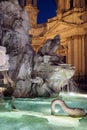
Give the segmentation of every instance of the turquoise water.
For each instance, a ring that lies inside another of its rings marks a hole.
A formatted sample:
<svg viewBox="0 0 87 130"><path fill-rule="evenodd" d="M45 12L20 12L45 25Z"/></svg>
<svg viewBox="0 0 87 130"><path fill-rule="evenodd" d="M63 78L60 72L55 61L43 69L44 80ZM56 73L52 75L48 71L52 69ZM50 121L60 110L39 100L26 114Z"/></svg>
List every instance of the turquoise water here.
<svg viewBox="0 0 87 130"><path fill-rule="evenodd" d="M87 130L87 117L78 118L74 118L70 117L64 112L63 111L59 105L56 105L56 110L55 115L57 116L53 116L49 113L51 113L50 107L51 101L55 98L32 98L34 99L28 98L17 98L19 99L15 99L14 104L17 109L13 111L10 105L10 99L5 99L5 101L1 102L0 103L0 130ZM63 99L69 107L79 107L84 108L87 113L87 95L69 93L61 93L60 96L57 97L57 99Z"/></svg>

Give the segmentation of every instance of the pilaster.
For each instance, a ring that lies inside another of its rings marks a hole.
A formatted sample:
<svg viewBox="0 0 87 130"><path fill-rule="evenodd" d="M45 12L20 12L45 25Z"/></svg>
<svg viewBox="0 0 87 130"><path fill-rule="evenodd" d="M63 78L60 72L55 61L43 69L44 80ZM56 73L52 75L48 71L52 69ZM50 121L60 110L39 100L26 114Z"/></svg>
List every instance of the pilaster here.
<svg viewBox="0 0 87 130"><path fill-rule="evenodd" d="M61 13L64 9L65 0L61 0L63 1L59 0L58 3L58 13Z"/></svg>
<svg viewBox="0 0 87 130"><path fill-rule="evenodd" d="M80 75L78 74L82 75L85 75L85 47L84 36L82 35L83 36L77 35L78 36L73 36L74 43L73 41L74 51L73 50L74 59L74 65L76 68L76 75Z"/></svg>
<svg viewBox="0 0 87 130"><path fill-rule="evenodd" d="M85 0L81 0L81 7L85 7L86 5L86 4Z"/></svg>
<svg viewBox="0 0 87 130"><path fill-rule="evenodd" d="M85 75L85 70L86 66L85 61L85 52L86 54L85 49L85 41L84 43L85 40L83 35L81 38L82 43L81 41L82 45L82 49L81 47L82 53L82 63L81 61L82 65L82 75Z"/></svg>
<svg viewBox="0 0 87 130"><path fill-rule="evenodd" d="M68 38L68 44L67 42L68 48L68 57L67 55L68 59L68 62L67 60L68 64L73 64L71 65L75 66L75 75L80 75L78 74L83 75L87 74L86 73L86 69L87 71L86 66L86 62L87 62L85 54L86 56L87 54L85 50L87 49L85 49L87 46L85 43L84 37L86 37L84 35L80 36L81 35L76 35L78 36L75 36Z"/></svg>
<svg viewBox="0 0 87 130"><path fill-rule="evenodd" d="M74 0L74 4L73 2L74 7L78 7L79 9L80 5L80 0Z"/></svg>
<svg viewBox="0 0 87 130"><path fill-rule="evenodd" d="M85 54L84 52L85 58L85 75L87 75L87 33L85 36Z"/></svg>
<svg viewBox="0 0 87 130"><path fill-rule="evenodd" d="M73 53L74 57L74 61L75 71L76 69L75 74L78 75L79 71L78 73L79 67L79 63L80 65L79 60L79 55L78 46L79 48L78 40L78 36L76 37L77 36L73 37L74 43L73 44L74 48Z"/></svg>
<svg viewBox="0 0 87 130"><path fill-rule="evenodd" d="M85 4L85 0L74 0L74 7L80 8L81 7L85 7L86 5Z"/></svg>
<svg viewBox="0 0 87 130"><path fill-rule="evenodd" d="M71 36L69 39L68 37L68 44L67 42L68 48L68 59L67 57L68 61L67 60L68 64L70 64L74 65L74 53L73 55L74 47L74 43L73 45L74 42Z"/></svg>
<svg viewBox="0 0 87 130"><path fill-rule="evenodd" d="M65 11L66 11L70 9L70 0L65 0L64 6L65 5ZM66 3L66 4L65 3Z"/></svg>

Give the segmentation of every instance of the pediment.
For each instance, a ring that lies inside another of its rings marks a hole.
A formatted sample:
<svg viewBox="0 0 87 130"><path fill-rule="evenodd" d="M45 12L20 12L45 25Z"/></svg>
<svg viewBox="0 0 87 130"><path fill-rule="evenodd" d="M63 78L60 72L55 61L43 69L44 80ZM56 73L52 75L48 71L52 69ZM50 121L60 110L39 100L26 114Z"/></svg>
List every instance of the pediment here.
<svg viewBox="0 0 87 130"><path fill-rule="evenodd" d="M51 28L47 30L46 34L47 34L53 31L54 32L58 32L71 28L72 26L76 26L74 24L70 24L65 22L59 21L60 22L56 22L56 24L50 27ZM51 22L51 24L52 24L52 23Z"/></svg>
<svg viewBox="0 0 87 130"><path fill-rule="evenodd" d="M69 35L69 31L71 34L72 32L77 33L80 31L82 33L86 33L84 32L84 28L81 24L81 26L76 24L72 24L67 22L61 21L57 22L54 26L50 27L50 29L48 29L46 33L43 35L46 36L52 34L58 34L56 33L60 34L64 33L64 34L68 33Z"/></svg>

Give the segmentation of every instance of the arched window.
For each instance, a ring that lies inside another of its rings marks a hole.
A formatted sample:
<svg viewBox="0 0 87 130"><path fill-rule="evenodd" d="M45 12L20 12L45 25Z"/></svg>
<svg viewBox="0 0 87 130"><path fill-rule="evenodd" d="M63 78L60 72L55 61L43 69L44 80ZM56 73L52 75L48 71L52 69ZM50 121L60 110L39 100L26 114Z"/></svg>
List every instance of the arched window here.
<svg viewBox="0 0 87 130"><path fill-rule="evenodd" d="M70 0L70 9L74 8L73 7L73 0Z"/></svg>

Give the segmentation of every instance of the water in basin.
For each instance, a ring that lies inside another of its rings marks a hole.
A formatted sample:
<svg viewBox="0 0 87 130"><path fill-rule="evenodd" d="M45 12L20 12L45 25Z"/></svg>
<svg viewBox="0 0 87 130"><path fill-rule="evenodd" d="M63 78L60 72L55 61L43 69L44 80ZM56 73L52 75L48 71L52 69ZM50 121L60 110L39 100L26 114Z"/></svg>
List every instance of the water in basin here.
<svg viewBox="0 0 87 130"><path fill-rule="evenodd" d="M0 130L59 130L57 129L62 130L87 130L87 117L74 118L67 115L62 109L59 105L56 105L55 114L55 116L53 116L49 113L51 113L51 108L50 110L51 101L55 98L16 98L14 102L16 108L17 108L16 110L12 110L12 109L10 105L10 99L5 99L5 101L1 102L0 105ZM86 94L82 94L64 93L60 93L60 95L56 98L59 99L63 99L69 107L79 107L83 108L87 113L87 96Z"/></svg>

